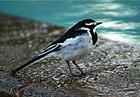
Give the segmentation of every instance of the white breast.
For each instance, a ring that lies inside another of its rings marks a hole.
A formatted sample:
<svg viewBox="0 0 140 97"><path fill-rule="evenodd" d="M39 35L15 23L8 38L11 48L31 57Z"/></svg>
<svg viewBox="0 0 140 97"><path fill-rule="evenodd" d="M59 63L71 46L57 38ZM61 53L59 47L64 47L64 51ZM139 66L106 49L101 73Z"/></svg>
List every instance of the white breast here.
<svg viewBox="0 0 140 97"><path fill-rule="evenodd" d="M75 37L77 38L73 38L67 39L64 43L60 43L61 47L62 46L60 50L60 51L55 52L55 56L61 58L65 60L74 60L78 59L82 57L91 49L92 45L92 39L90 34L88 33L84 33L83 35L79 36Z"/></svg>

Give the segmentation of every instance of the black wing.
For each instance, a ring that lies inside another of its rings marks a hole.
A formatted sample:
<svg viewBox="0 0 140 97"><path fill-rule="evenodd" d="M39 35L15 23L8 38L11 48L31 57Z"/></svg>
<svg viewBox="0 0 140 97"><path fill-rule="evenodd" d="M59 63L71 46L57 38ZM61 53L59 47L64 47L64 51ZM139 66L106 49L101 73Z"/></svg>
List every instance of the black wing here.
<svg viewBox="0 0 140 97"><path fill-rule="evenodd" d="M66 39L73 38L80 35L84 33L88 33L86 32L88 31L79 29L77 30L69 30L65 33L58 39L50 44L49 46L59 43L63 43Z"/></svg>
<svg viewBox="0 0 140 97"><path fill-rule="evenodd" d="M55 47L57 46L55 45L59 45L55 50L55 51L60 49L61 45L58 43L63 43L66 39L73 38L77 36L87 32L88 31L79 29L75 30L76 29L72 27L71 29L70 29L66 32L58 39L51 43L44 51L45 52Z"/></svg>
<svg viewBox="0 0 140 97"><path fill-rule="evenodd" d="M59 50L61 46L59 43L55 43L57 44L53 44L49 46L45 49L41 55L47 53L49 53Z"/></svg>

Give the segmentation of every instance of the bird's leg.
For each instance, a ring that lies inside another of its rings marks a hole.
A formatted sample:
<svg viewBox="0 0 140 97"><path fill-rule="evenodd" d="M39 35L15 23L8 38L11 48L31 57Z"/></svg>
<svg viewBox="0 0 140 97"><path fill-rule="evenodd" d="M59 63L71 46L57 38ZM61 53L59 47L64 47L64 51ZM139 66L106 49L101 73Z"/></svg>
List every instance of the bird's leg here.
<svg viewBox="0 0 140 97"><path fill-rule="evenodd" d="M76 63L77 62L73 61L72 62L78 69L81 73L81 75L85 75L85 74L82 70Z"/></svg>
<svg viewBox="0 0 140 97"><path fill-rule="evenodd" d="M69 61L66 61L67 65L68 63L68 67L69 69L71 74L74 76L74 74L72 72Z"/></svg>

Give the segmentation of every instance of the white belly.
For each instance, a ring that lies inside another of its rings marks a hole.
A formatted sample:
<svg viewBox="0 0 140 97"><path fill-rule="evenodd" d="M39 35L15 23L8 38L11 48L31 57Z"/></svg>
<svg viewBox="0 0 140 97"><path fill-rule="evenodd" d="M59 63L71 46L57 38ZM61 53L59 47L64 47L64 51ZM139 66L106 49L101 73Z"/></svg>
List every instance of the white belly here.
<svg viewBox="0 0 140 97"><path fill-rule="evenodd" d="M86 35L75 37L77 38L71 38L67 40L63 43L61 43L59 44L63 47L60 49L60 51L55 52L55 56L63 59L68 61L72 60L71 61L78 59L79 59L84 56L85 56L86 52L87 54L88 52L92 47L92 39L87 33Z"/></svg>

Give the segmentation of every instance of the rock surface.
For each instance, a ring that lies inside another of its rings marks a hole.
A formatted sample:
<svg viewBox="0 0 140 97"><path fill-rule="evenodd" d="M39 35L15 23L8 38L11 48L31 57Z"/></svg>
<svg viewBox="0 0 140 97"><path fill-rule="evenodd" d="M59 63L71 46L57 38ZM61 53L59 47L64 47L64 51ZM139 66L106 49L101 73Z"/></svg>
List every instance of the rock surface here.
<svg viewBox="0 0 140 97"><path fill-rule="evenodd" d="M56 26L27 19L0 14L0 54L0 96L5 97L11 97L16 95L24 97L84 97L140 97L140 46L136 46L117 42L108 40L101 37L98 43L93 49L91 53L81 60L77 61L80 67L86 72L86 76L82 77L72 77L69 72L67 65L63 60L53 58L44 60L28 67L18 72L16 76L10 76L11 71L21 65L28 61L42 52L47 46L50 43L61 35L67 30L62 27ZM72 66L73 72L78 73L73 64Z"/></svg>

